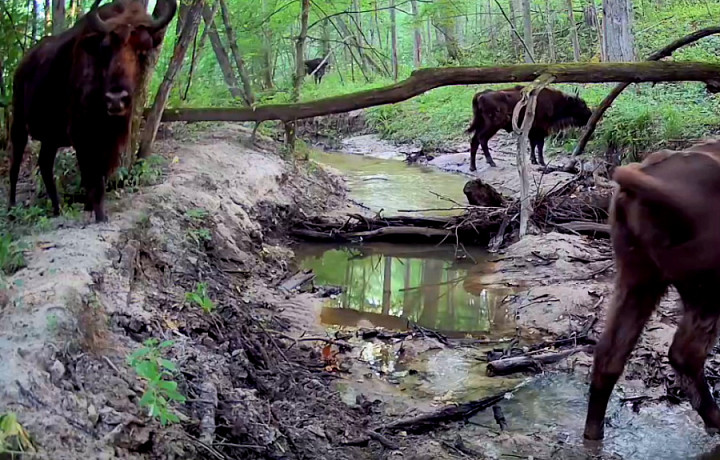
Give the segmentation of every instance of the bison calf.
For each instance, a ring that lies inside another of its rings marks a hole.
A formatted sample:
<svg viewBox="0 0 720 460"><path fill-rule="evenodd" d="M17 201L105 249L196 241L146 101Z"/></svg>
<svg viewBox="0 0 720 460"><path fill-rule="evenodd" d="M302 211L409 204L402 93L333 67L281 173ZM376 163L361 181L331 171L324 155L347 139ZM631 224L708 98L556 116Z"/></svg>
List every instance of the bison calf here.
<svg viewBox="0 0 720 460"><path fill-rule="evenodd" d="M326 71L329 67L329 61L323 62L323 58L315 58L317 59L308 60L304 61L307 76L308 75L315 71L314 75L314 80L316 84L320 83ZM317 71L314 70L317 69Z"/></svg>
<svg viewBox="0 0 720 460"><path fill-rule="evenodd" d="M472 101L473 111L473 119L466 133L473 133L471 140L471 171L476 171L476 157L478 146L482 147L485 158L490 166L496 166L489 152L488 141L501 129L512 132L512 117L515 106L522 98L523 85L501 90L486 90L475 94ZM551 131L560 131L566 128L584 126L589 119L592 113L585 102L581 98L568 95L556 90L545 88L538 95L534 121L529 136L531 147L531 163L537 164L535 153L536 149L540 165L545 165L543 154L544 140ZM525 109L521 109L519 123L523 121Z"/></svg>
<svg viewBox="0 0 720 460"><path fill-rule="evenodd" d="M650 154L642 164L634 164L618 168L612 177L619 185L611 204L611 231L617 271L614 296L603 333L596 348L584 437L593 440L603 439L603 423L609 397L644 326L662 296L671 284L677 289L685 309L669 351L669 360L690 400L692 406L699 414L710 432L720 430L720 413L703 374L706 357L716 342L720 309L716 299L720 278L720 152L720 140L700 144L679 152L665 150Z"/></svg>

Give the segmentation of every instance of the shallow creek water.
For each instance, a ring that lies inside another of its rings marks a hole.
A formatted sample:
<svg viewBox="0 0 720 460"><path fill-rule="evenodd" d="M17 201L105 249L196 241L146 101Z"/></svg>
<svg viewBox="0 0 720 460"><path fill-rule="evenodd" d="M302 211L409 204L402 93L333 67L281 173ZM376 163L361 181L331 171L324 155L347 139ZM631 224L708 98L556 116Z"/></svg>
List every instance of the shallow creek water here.
<svg viewBox="0 0 720 460"><path fill-rule="evenodd" d="M334 245L302 245L296 249L298 268L313 269L316 285L341 287L340 293L327 299L317 318L330 330L380 327L405 330L409 321L451 337L468 337L502 341L520 334L524 341L529 341L522 331L516 331L514 317L503 302L519 288L486 283L486 276L495 270L488 254L478 249L456 252L454 246L369 244L345 247ZM382 343L378 340L361 343L353 356L367 366L354 366L350 377L338 385L345 400L353 406L360 395L370 400L382 400L387 414L402 414L412 410L431 410L439 404L479 399L514 387L526 379L520 376L487 378L482 359L487 351L503 343L484 347L439 347L428 340ZM687 404L672 406L661 404L642 405L637 411L616 392L608 410L609 424L601 451L630 459L720 459L720 450L713 452L714 438L706 435L699 418ZM395 214L400 209L445 208L452 205L432 194L430 190L463 203L462 187L468 178L405 164L401 161L344 154L314 153L314 159L341 171L348 179L350 197L376 211L383 209L385 215ZM586 409L588 383L573 373L553 373L534 377L502 404L510 431L524 435L542 434L578 453L578 459L601 453L584 444L581 435ZM498 430L491 411L483 411L474 417L466 430L486 434ZM511 453L488 442L487 452L492 458Z"/></svg>

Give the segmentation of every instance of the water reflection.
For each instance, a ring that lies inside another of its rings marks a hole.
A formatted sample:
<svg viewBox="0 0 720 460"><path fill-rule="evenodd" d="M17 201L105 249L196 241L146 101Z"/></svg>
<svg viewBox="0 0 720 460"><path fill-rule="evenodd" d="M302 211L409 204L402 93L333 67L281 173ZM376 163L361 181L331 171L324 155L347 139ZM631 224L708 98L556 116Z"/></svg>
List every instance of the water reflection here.
<svg viewBox="0 0 720 460"><path fill-rule="evenodd" d="M483 284L483 275L493 271L492 263L488 262L484 253L477 251L457 261L453 247L385 245L376 244L354 248L308 245L296 251L302 268L313 270L316 275L316 284L342 286L344 291L321 311L321 321L325 324L352 326L371 325L395 329L406 329L408 320L430 329L434 329L453 336L460 336L470 333L498 336L513 334L514 323L503 301L512 291L508 288Z"/></svg>

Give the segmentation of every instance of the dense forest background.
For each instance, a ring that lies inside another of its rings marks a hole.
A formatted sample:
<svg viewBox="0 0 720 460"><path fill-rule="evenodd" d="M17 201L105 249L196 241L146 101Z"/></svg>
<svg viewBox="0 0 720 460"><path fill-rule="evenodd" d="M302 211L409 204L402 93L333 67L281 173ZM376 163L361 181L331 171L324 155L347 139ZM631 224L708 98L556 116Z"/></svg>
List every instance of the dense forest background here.
<svg viewBox="0 0 720 460"><path fill-rule="evenodd" d="M692 31L719 23L720 2L703 0L512 0L180 0L179 14L170 26L150 86L149 106L179 45L188 45L168 95L167 107L218 107L309 100L381 86L403 78L419 67L470 65L488 66L526 62L585 62L641 60L651 52ZM707 94L702 84L644 84L624 93L607 114L590 145L590 151L603 152L609 148L622 149L626 156L664 146L672 146L713 132L720 124L718 97ZM369 124L387 138L421 143L428 148L438 148L463 138L471 113L470 101L478 86L459 86L438 89L403 103L369 109ZM25 51L45 35L60 32L90 8L91 0L3 0L0 4L0 99L4 112L1 122L5 133L13 70ZM720 37L713 36L676 53L671 59L716 62L720 60ZM332 67L318 86L309 76L297 81L299 49L304 59L327 58ZM583 85L579 91L591 106L599 103L611 85ZM183 28L188 15L196 26ZM566 139L568 149L574 140Z"/></svg>

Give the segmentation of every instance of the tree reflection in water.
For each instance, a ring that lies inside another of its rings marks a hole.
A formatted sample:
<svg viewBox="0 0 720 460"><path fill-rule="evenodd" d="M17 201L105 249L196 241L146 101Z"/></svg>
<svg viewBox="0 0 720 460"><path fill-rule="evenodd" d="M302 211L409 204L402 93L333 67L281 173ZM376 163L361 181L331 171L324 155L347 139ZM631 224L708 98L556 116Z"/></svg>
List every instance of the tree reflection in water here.
<svg viewBox="0 0 720 460"><path fill-rule="evenodd" d="M487 285L483 280L485 274L492 273L494 264L487 261L487 254L478 251L463 259L456 261L454 247L381 245L368 245L352 248L313 246L303 246L297 252L302 268L314 270L316 283L322 285L342 286L343 293L322 310L322 323L355 326L363 319L374 325L403 330L409 320L422 326L456 336L471 333L496 336L511 334L514 329L514 322L502 301L513 291L509 288Z"/></svg>

